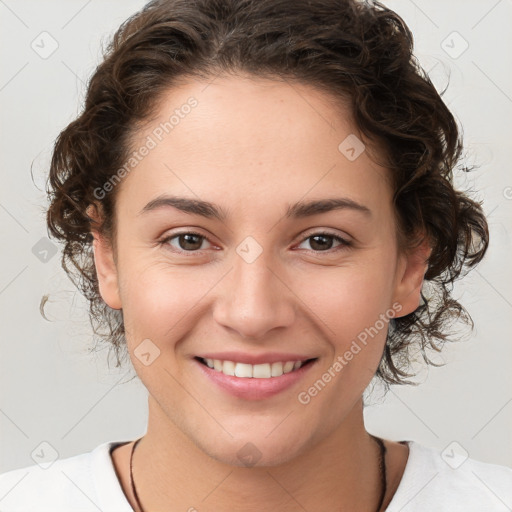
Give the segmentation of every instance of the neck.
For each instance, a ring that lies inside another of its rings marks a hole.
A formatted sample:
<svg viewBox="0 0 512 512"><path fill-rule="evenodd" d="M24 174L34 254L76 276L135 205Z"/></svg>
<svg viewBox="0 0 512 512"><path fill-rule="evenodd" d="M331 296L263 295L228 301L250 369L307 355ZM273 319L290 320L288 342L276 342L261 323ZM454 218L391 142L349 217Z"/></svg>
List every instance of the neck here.
<svg viewBox="0 0 512 512"><path fill-rule="evenodd" d="M133 474L139 498L144 511L168 509L168 504L173 502L173 510L200 510L222 512L237 510L245 512L278 509L284 511L331 509L375 511L382 491L381 475L379 469L379 446L364 429L362 400L356 404L340 427L309 447L299 455L278 465L245 467L229 465L210 457L201 450L170 421L150 396L148 430L143 439L138 443L133 462Z"/></svg>

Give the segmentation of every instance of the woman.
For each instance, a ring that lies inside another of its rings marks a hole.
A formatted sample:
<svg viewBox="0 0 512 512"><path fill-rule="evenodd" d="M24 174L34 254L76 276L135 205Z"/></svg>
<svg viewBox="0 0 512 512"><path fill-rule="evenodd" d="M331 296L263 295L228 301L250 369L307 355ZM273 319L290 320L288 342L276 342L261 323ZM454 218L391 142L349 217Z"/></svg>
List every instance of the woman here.
<svg viewBox="0 0 512 512"><path fill-rule="evenodd" d="M1 510L206 511L356 511L505 510L512 505L512 469L469 459L450 467L435 450L411 441L395 442L368 434L363 421L363 392L376 374L385 385L408 383L408 350L416 343L425 355L447 340L446 326L455 319L471 322L464 308L450 296L449 285L483 258L488 245L488 228L479 204L453 188L452 175L463 147L454 118L412 55L412 36L400 17L380 4L355 1L266 1L163 0L151 2L121 26L89 84L84 112L61 133L54 149L49 178L50 205L47 218L52 235L64 243L64 267L90 302L92 321L120 356L125 349L149 394L148 432L137 441L104 443L89 453L54 462L47 470L36 466L0 475Z"/></svg>

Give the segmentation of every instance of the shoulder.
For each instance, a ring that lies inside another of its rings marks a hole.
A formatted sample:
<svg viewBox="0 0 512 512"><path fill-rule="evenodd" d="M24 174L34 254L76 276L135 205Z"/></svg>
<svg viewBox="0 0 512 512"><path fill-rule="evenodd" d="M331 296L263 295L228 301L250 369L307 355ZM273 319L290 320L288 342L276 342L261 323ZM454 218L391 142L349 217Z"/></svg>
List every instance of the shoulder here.
<svg viewBox="0 0 512 512"><path fill-rule="evenodd" d="M62 459L55 460L51 465L37 464L9 471L0 475L0 511L5 512L18 512L30 510L40 512L67 512L71 510L81 512L104 510L111 510L108 505L113 502L119 511L131 511L127 504L116 476L110 456L111 447L122 443L112 441L101 444L89 452Z"/></svg>
<svg viewBox="0 0 512 512"><path fill-rule="evenodd" d="M395 494L385 512L409 511L419 512L428 510L476 512L487 511L510 511L512 507L512 469L508 467L479 461L462 454L455 444L442 451L411 441L407 441L409 448L409 458L401 481Z"/></svg>

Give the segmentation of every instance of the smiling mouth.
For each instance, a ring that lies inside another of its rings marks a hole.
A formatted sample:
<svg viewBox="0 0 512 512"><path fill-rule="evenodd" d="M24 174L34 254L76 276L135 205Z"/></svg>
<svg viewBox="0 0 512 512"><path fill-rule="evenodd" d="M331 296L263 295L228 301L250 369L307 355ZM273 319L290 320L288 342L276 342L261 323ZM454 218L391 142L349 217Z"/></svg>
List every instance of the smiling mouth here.
<svg viewBox="0 0 512 512"><path fill-rule="evenodd" d="M287 361L270 363L256 364L255 365L231 361L196 357L199 362L213 370L225 375L243 378L258 378L263 379L267 378L279 377L285 374L293 372L303 367L312 363L316 358L309 359L304 361Z"/></svg>

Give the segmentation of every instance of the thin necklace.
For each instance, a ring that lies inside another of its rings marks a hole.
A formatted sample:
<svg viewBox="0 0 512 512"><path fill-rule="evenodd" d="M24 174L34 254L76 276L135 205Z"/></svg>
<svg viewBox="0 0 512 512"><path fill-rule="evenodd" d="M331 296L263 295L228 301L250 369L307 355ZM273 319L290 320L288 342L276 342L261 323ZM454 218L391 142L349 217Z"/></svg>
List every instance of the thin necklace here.
<svg viewBox="0 0 512 512"><path fill-rule="evenodd" d="M376 441L380 448L379 461L379 467L381 478L381 493L379 503L377 507L376 512L380 511L386 495L387 487L387 474L385 458L386 451L386 447L381 439L370 434L370 436ZM135 486L133 475L133 455L137 445L142 438L140 438L133 444L130 457L130 479L132 491L137 505L141 512L145 512L140 502Z"/></svg>

